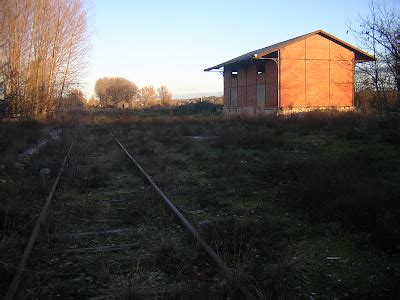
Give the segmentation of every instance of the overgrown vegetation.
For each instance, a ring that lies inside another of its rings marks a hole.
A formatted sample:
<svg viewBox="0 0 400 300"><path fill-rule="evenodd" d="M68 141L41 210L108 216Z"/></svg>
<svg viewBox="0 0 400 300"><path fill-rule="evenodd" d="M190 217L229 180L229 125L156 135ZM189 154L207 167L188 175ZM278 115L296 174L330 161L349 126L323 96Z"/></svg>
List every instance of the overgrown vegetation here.
<svg viewBox="0 0 400 300"><path fill-rule="evenodd" d="M158 116L122 117L115 125L124 141L163 188L170 192L176 202L187 211L200 211L188 215L193 222L198 222L204 233L228 262L252 278L257 291L264 295L279 296L309 295L315 291L318 295L387 296L397 295L400 291L392 285L395 271L399 269L400 231L400 206L397 200L400 195L397 185L400 179L398 147L399 121L397 117L383 119L363 116L355 113L312 113L298 115L224 119L209 115L193 115L189 117ZM328 261L329 256L339 256L337 263ZM357 272L367 272L366 278L360 278ZM368 276L375 276L373 284Z"/></svg>
<svg viewBox="0 0 400 300"><path fill-rule="evenodd" d="M54 127L61 124L39 122L35 120L14 120L0 122L0 248L0 290L4 293L11 280L20 257L37 219L52 182L60 163L61 157L64 153L64 139L57 142L52 141L37 154L29 158L22 159L19 157L27 147L37 143ZM52 171L48 177L39 176L41 168L48 168ZM44 224L47 230L51 227Z"/></svg>
<svg viewBox="0 0 400 300"><path fill-rule="evenodd" d="M36 143L42 135L41 129L42 125L37 121L32 119L28 119L20 122L8 122L4 121L0 123L0 152L2 157L1 161L4 163L8 161L7 156L12 155L14 156L22 151L27 145Z"/></svg>
<svg viewBox="0 0 400 300"><path fill-rule="evenodd" d="M101 111L82 113L83 128L65 174L62 200L57 202L54 231L77 228L91 232L98 227L132 229L132 233L122 233L112 237L113 243L120 244L140 240L139 252L141 271L136 271L121 258L113 262L118 253L101 256L92 255L74 265L62 264L58 273L79 272L85 267L85 276L95 279L88 286L115 285L115 295L145 296L160 293L153 281L173 284L166 295L173 297L191 297L195 295L240 298L239 287L244 285L260 298L301 297L397 298L400 262L399 219L399 157L398 141L400 122L397 117L383 118L366 117L355 113L319 113L253 118L226 118L212 112L177 115L158 110L136 112ZM142 165L235 272L227 281L217 275L209 260L192 249L186 239L156 197L135 172L112 140L103 124L107 125ZM6 243L2 243L3 249L11 249L29 234L35 215L4 207L3 222L7 216ZM70 290L75 281L65 280L50 289L66 295L92 295L89 291ZM27 201L22 190L17 190L14 182L10 182L3 190L10 200L20 195L20 201ZM28 195L30 186L43 186L42 190L36 190L41 200L47 192L46 186L39 180L26 185ZM43 156L32 164L32 172L37 172L38 167L52 164ZM107 275L98 275L97 262L110 263ZM3 251L8 264L15 264L19 254ZM4 267L4 282L9 282L13 273L9 267ZM45 253L66 245L51 241ZM192 287L179 288L171 282L194 282ZM96 244L110 242L108 235L93 239ZM46 153L52 158L56 150L50 147ZM86 243L93 240L82 238L77 243ZM52 287L53 279L48 276L48 285ZM124 276L118 275L120 269L125 270ZM21 182L28 182L26 177L21 177Z"/></svg>
<svg viewBox="0 0 400 300"><path fill-rule="evenodd" d="M204 101L206 102L201 102L193 103L185 105L178 106L172 109L172 113L176 115L194 115L199 114L214 113L222 110L222 105L219 105L208 102Z"/></svg>

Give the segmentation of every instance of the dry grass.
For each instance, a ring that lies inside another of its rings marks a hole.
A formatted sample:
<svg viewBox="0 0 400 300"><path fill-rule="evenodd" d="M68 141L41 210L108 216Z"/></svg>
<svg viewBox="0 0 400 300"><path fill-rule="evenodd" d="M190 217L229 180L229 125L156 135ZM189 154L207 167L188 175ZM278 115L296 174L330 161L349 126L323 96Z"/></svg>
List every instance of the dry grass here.
<svg viewBox="0 0 400 300"><path fill-rule="evenodd" d="M139 117L125 115L124 120L114 125L124 142L159 183L177 199L181 206L198 207L205 210L204 218L211 220L211 227L203 228L206 237L213 242L229 264L235 266L245 274L254 274L256 285L251 289L263 297L274 297L307 295L316 290L320 292L324 285L321 272L328 272L325 265L315 261L323 259L323 253L318 252L325 248L352 256L352 268L358 269L356 261L373 249L383 249L387 255L397 251L399 243L400 212L396 200L400 194L396 186L399 176L397 166L400 162L395 148L398 132L397 119L379 119L352 113L328 113L314 112L300 115L226 119L215 116L184 116L180 117L150 114ZM348 284L337 285L328 277L329 290L321 292L326 295L350 291L355 295L366 295L370 291L363 280L350 279ZM342 250L342 244L334 241L350 235L359 236L360 242L353 238L345 243L350 249ZM374 263L369 272L382 272L380 263ZM184 138L188 136L207 137L201 141ZM354 292L351 286L363 286L364 290ZM337 272L345 277L348 271L343 267ZM375 296L382 292L376 283ZM299 243L303 240L308 241L309 247ZM387 279L389 275L383 274L379 280Z"/></svg>
<svg viewBox="0 0 400 300"><path fill-rule="evenodd" d="M35 120L12 120L10 121L1 121L0 126L0 229L1 234L0 247L0 272L3 276L0 280L0 290L5 293L14 273L20 257L37 219L43 204L59 168L65 151L65 145L68 128L65 130L60 142L49 142L38 154L23 162L24 167L21 171L15 167L18 157L29 145L36 144L40 139L45 137L51 129L63 126L56 121L46 122ZM38 172L42 168L51 168L51 178L40 177ZM43 224L43 235L47 236L52 229L52 222Z"/></svg>
<svg viewBox="0 0 400 300"><path fill-rule="evenodd" d="M350 113L340 114L312 113L299 115L225 119L216 114L198 113L183 115L167 112L151 111L129 112L98 111L92 114L83 113L83 122L90 134L104 140L101 145L106 149L114 148L102 124L111 125L115 133L166 192L195 224L207 220L206 225L200 227L205 236L236 271L231 278L211 285L214 298L240 298L239 288L244 285L260 299L310 297L316 292L318 297L394 297L398 291L399 250L400 208L397 200L400 195L398 184L400 177L398 146L400 121L396 118L380 119ZM181 242L175 243L174 235L161 230L172 226L171 221L150 198L151 193L140 193L119 216L122 224L131 225L157 223L157 232L150 233L159 241L150 251L153 260L147 263L177 281L190 277L192 266L205 258L191 252ZM76 159L71 158L70 174L76 181L71 187L83 193L107 186L111 172L129 171L122 159L111 166L84 166L78 156L87 155L83 140ZM116 279L116 297L127 299L140 299L149 295L148 277L133 269L130 277ZM172 297L179 298L213 297L192 286L188 292L178 291ZM79 210L93 214L91 205L83 196ZM111 270L104 269L104 281L112 281ZM326 256L341 256L338 262L327 261ZM211 274L198 272L208 280ZM200 210L200 214L191 214L195 210Z"/></svg>
<svg viewBox="0 0 400 300"><path fill-rule="evenodd" d="M134 273L130 273L127 277L119 281L114 283L114 295L116 299L125 300L136 300L149 299L149 297L152 293L152 289L151 284L148 279L145 273L139 269Z"/></svg>

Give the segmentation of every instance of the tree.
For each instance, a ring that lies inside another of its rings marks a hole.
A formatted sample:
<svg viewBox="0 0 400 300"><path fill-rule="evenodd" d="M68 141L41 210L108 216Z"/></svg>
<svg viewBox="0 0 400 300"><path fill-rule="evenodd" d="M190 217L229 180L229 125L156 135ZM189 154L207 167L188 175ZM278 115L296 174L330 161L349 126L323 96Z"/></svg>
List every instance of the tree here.
<svg viewBox="0 0 400 300"><path fill-rule="evenodd" d="M132 82L124 78L116 77L109 78L105 77L97 80L95 86L95 92L102 106L116 106L119 101L131 101L133 97L137 95L138 91L137 86Z"/></svg>
<svg viewBox="0 0 400 300"><path fill-rule="evenodd" d="M69 91L66 96L61 99L58 104L60 109L73 109L82 108L86 106L86 99L82 91L78 89L74 89L70 91Z"/></svg>
<svg viewBox="0 0 400 300"><path fill-rule="evenodd" d="M157 95L154 88L151 86L144 86L140 91L140 98L143 103L148 106L156 105Z"/></svg>
<svg viewBox="0 0 400 300"><path fill-rule="evenodd" d="M376 108L382 113L388 110L400 108L400 20L400 11L398 5L394 1L392 6L388 6L386 1L381 1L371 0L369 4L369 14L365 16L360 17L357 28L350 26L350 30L355 34L361 46L366 50L370 52L376 57L376 61L363 64L357 67L357 77L356 82L358 90L369 89L374 91L376 95ZM394 91L397 94L395 103L388 101L389 97Z"/></svg>
<svg viewBox="0 0 400 300"><path fill-rule="evenodd" d="M90 107L97 107L98 105L98 101L94 98L93 94L88 100L87 102L87 106Z"/></svg>
<svg viewBox="0 0 400 300"><path fill-rule="evenodd" d="M4 63L2 70L4 78L4 97L12 114L20 114L34 116L40 114L48 114L56 106L57 101L61 101L65 93L76 86L85 64L85 59L89 44L88 39L87 16L84 0L0 0L0 46L2 46Z"/></svg>
<svg viewBox="0 0 400 300"><path fill-rule="evenodd" d="M162 86L157 89L158 95L159 100L160 98L161 105L167 105L171 104L172 99L172 95L169 91L166 86Z"/></svg>

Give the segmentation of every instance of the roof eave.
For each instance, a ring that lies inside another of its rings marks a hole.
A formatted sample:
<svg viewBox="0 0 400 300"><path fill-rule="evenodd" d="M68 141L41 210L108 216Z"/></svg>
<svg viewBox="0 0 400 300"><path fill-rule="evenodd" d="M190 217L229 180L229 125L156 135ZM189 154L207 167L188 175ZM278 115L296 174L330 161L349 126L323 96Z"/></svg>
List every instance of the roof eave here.
<svg viewBox="0 0 400 300"><path fill-rule="evenodd" d="M367 54L363 53L359 53L360 58L359 56L358 59L356 56L355 62L358 63L362 63L367 62L376 61L376 58L374 56Z"/></svg>
<svg viewBox="0 0 400 300"><path fill-rule="evenodd" d="M353 52L357 53L366 58L365 60L356 60L359 61L363 62L370 61L375 61L376 59L375 57L364 51L342 40L322 30L318 30L318 32L331 38L351 49L352 49Z"/></svg>
<svg viewBox="0 0 400 300"><path fill-rule="evenodd" d="M317 34L321 34L341 44L350 49L357 54L363 58L359 59L355 59L356 63L361 62L376 61L375 57L360 49L324 31L320 29L287 41L286 46L304 39L310 36ZM275 47L266 51L255 54L252 58L262 57L271 53L277 51L282 48L281 44L280 47ZM236 62L232 62L233 59L217 65L203 70L207 72L215 69L219 69L228 65Z"/></svg>
<svg viewBox="0 0 400 300"><path fill-rule="evenodd" d="M217 65L203 70L206 72L208 72L214 70L218 70L224 67L224 64L219 64L221 65Z"/></svg>

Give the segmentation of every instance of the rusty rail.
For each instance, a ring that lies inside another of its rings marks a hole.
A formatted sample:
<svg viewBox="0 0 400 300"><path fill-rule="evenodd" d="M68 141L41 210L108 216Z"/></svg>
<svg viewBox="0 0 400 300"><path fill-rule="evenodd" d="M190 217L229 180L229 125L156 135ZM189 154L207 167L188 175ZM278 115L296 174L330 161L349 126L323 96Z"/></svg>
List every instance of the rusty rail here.
<svg viewBox="0 0 400 300"><path fill-rule="evenodd" d="M116 142L126 155L134 164L140 171L151 185L161 197L165 203L170 209L177 218L182 225L203 248L208 254L212 259L220 268L226 275L230 274L231 272L227 265L225 263L200 235L199 233L183 215L172 202L159 187L154 181L151 177L135 159L126 149L121 143L113 134L109 129L110 135L114 138Z"/></svg>
<svg viewBox="0 0 400 300"><path fill-rule="evenodd" d="M12 300L15 296L19 286L22 273L25 270L26 264L31 253L35 242L39 234L41 226L45 222L48 210L56 190L62 174L65 168L66 163L73 147L74 141L72 141L68 151L59 170L57 177L47 198L41 212L39 217L31 234L29 241L21 258L16 272L14 276L5 298L7 300Z"/></svg>
<svg viewBox="0 0 400 300"><path fill-rule="evenodd" d="M160 196L168 207L169 207L178 220L183 226L191 235L202 247L216 264L217 264L225 277L228 277L232 275L232 271L207 242L203 239L199 233L183 215L172 202L164 193L154 181L151 177L143 168L137 161L127 150L122 144L114 135L111 130L107 128L110 134L129 159L130 159ZM243 295L244 299L256 299L256 297L250 292L246 286L241 285L239 288L240 293Z"/></svg>

